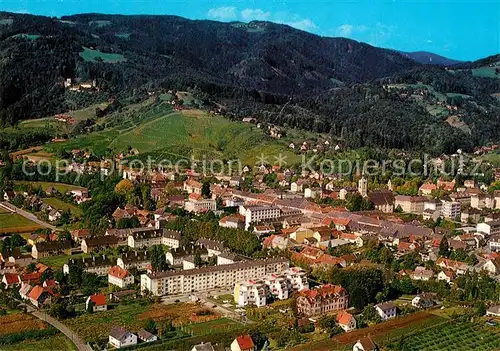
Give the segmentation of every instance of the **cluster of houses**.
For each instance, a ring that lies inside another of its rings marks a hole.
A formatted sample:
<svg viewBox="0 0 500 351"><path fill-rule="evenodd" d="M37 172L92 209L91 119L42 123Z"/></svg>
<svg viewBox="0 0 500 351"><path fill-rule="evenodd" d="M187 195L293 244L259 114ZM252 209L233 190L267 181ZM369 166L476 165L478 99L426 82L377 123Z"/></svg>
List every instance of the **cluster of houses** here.
<svg viewBox="0 0 500 351"><path fill-rule="evenodd" d="M19 284L21 297L38 307L50 302L51 297L57 296L57 282L50 280L42 282L24 268L44 257L84 252L89 256L69 260L63 267L63 273L68 274L72 266L79 266L84 271L108 278L108 283L120 289L129 289L137 281L131 273L132 269L140 272L140 291L155 296L189 294L223 288L233 289L234 302L241 307L251 305L261 307L276 299L283 300L296 293L298 313L308 319L335 312L338 325L346 332L356 329L356 319L348 310L349 295L344 287L328 284L310 288L306 272L290 263L315 267L335 266L341 268L356 264L359 252L369 241L376 241L388 247L397 258L413 252L418 254L422 262L434 261L438 269L432 270L419 266L412 270L401 270L398 276L418 280L442 280L452 284L457 277L471 271L486 272L496 279L500 278L500 207L500 192L488 193L469 179L460 187L453 181L427 182L420 187L418 196L396 195L390 182L381 190L369 191L368 179L361 177L357 187L337 187L334 182L314 172L292 181L292 172L275 167L263 168L257 176L255 186L261 191L257 193L239 190L245 177L218 177L218 183L207 186L201 183L201 175L193 171L187 172L187 180L177 184L171 174L159 171L148 175L126 168L122 177L137 182L148 182L151 186L151 196L156 200L164 200L165 206L152 212L130 205L116 208L112 215L115 222L136 217L141 227L126 229L108 229L104 235L92 236L87 229L71 231L71 240L59 240L55 237L30 237L31 255L16 251L5 253L1 258L4 285L8 288ZM166 223L176 218L165 210L178 207L197 214L212 211L220 215L224 211L217 206L222 202L224 209L231 208L230 214L219 219L220 227L249 230L262 239L263 248L291 251L290 259L282 257L254 259L237 255L226 248L224 243L203 237L186 245L181 232L166 229ZM109 343L117 348L156 340L156 336L144 331L136 334L116 326L109 334ZM320 199L346 200L349 194L357 194L373 204L375 211L350 212L344 207L318 205ZM441 217L456 223L459 228L453 231L442 228L431 229L416 221L406 223L395 213L400 211L435 220ZM462 250L476 256L478 263L473 265L439 256L439 248L444 239L451 250ZM160 272L152 270L149 248L155 245L168 246L164 257L171 269ZM375 310L382 320L396 318L397 306L389 301L375 305ZM97 312L107 309L107 296L99 294L89 296L86 301L87 308ZM268 188L259 178L264 173L277 173L280 185L290 187L286 192ZM412 307L431 308L436 298L427 294L420 294L412 300ZM102 254L104 249L127 247L116 259ZM356 343L354 350L369 350L371 339L363 338ZM236 351L251 343L243 335L233 342ZM184 195L168 195L164 187L170 182ZM193 350L215 349L209 343L195 346ZM74 198L88 198L88 193L81 191ZM348 254L334 254L345 248ZM434 198L436 194L447 194L438 199Z"/></svg>

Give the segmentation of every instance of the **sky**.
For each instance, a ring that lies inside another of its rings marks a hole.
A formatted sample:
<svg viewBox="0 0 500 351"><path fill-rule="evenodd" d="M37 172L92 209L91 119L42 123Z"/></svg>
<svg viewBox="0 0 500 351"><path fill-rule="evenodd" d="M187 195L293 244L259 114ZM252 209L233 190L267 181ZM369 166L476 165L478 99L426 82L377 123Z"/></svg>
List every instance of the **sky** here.
<svg viewBox="0 0 500 351"><path fill-rule="evenodd" d="M479 0L475 1L447 0L391 0L362 0L358 1L334 0L254 0L248 1L208 0L0 0L0 10L58 17L72 14L93 12L113 14L161 14L176 15L193 19L208 19L225 22L263 20L287 24L296 28L324 36L335 37L341 36L368 43L375 46L407 51L428 51L458 60L473 60L500 53L500 0Z"/></svg>

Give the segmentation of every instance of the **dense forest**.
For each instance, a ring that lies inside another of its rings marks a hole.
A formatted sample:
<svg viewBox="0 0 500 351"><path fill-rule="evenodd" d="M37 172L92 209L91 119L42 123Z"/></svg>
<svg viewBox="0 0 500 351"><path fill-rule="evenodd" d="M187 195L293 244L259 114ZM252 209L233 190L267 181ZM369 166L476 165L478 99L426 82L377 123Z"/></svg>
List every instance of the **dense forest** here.
<svg viewBox="0 0 500 351"><path fill-rule="evenodd" d="M491 95L500 92L500 79L475 77L470 70L485 64L494 64L500 58L492 57L473 63L461 63L462 70L449 70L443 66L423 65L395 51L378 48L348 39L322 37L281 25L267 22L225 23L210 21L195 21L173 16L132 16L87 14L54 18L0 12L0 126L16 125L21 120L48 116L110 99L127 99L147 96L148 92L170 89L195 91L208 108L221 107L226 116L236 119L252 116L265 122L332 134L350 147L377 146L392 148L422 149L431 153L453 152L458 148L469 149L479 144L500 140L500 102ZM443 103L455 105L467 129L456 128L445 122L448 115L429 114L426 103L401 98L402 94L413 94L407 90L395 92L386 89L387 84L425 85L446 97ZM69 77L73 83L95 81L97 90L91 93L70 93L63 83Z"/></svg>

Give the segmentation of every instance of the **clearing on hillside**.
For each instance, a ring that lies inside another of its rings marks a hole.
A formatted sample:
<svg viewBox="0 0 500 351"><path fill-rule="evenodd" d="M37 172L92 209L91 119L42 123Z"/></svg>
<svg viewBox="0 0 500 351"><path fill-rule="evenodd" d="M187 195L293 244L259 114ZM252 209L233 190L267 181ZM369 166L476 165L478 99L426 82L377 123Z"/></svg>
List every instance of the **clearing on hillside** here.
<svg viewBox="0 0 500 351"><path fill-rule="evenodd" d="M123 55L119 54L111 53L104 53L100 51L91 49L83 46L84 51L79 54L85 61L92 62L97 62L101 61L105 63L117 63L126 61Z"/></svg>

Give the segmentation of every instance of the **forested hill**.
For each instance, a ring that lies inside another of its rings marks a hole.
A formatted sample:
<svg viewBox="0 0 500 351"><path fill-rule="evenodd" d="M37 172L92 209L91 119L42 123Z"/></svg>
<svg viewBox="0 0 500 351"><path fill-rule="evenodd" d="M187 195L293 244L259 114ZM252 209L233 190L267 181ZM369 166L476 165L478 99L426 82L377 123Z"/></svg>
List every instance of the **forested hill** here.
<svg viewBox="0 0 500 351"><path fill-rule="evenodd" d="M267 22L225 23L203 20L190 20L173 16L132 16L87 14L56 18L0 12L0 126L15 124L21 120L48 116L112 99L120 101L145 98L151 92L174 90L189 90L211 110L215 104L225 111L226 116L237 119L252 116L266 122L333 134L349 147L374 146L422 149L433 153L454 152L458 147L469 148L478 144L500 140L500 58L495 56L479 61L446 68L433 65L423 65L395 51L378 48L348 39L321 37L283 25ZM89 91L75 92L63 84L71 79L70 85L96 83Z"/></svg>
<svg viewBox="0 0 500 351"><path fill-rule="evenodd" d="M195 21L173 16L117 16L90 14L70 16L59 19L37 16L0 13L0 76L2 80L0 87L0 108L3 120L14 122L20 119L38 117L58 111L65 101L61 84L64 78L97 79L100 87L116 93L128 91L145 86L206 83L254 90L274 94L314 94L346 83L363 82L393 74L414 66L415 62L394 52L343 38L324 38L286 26L267 22L235 23L223 23L211 21Z"/></svg>

